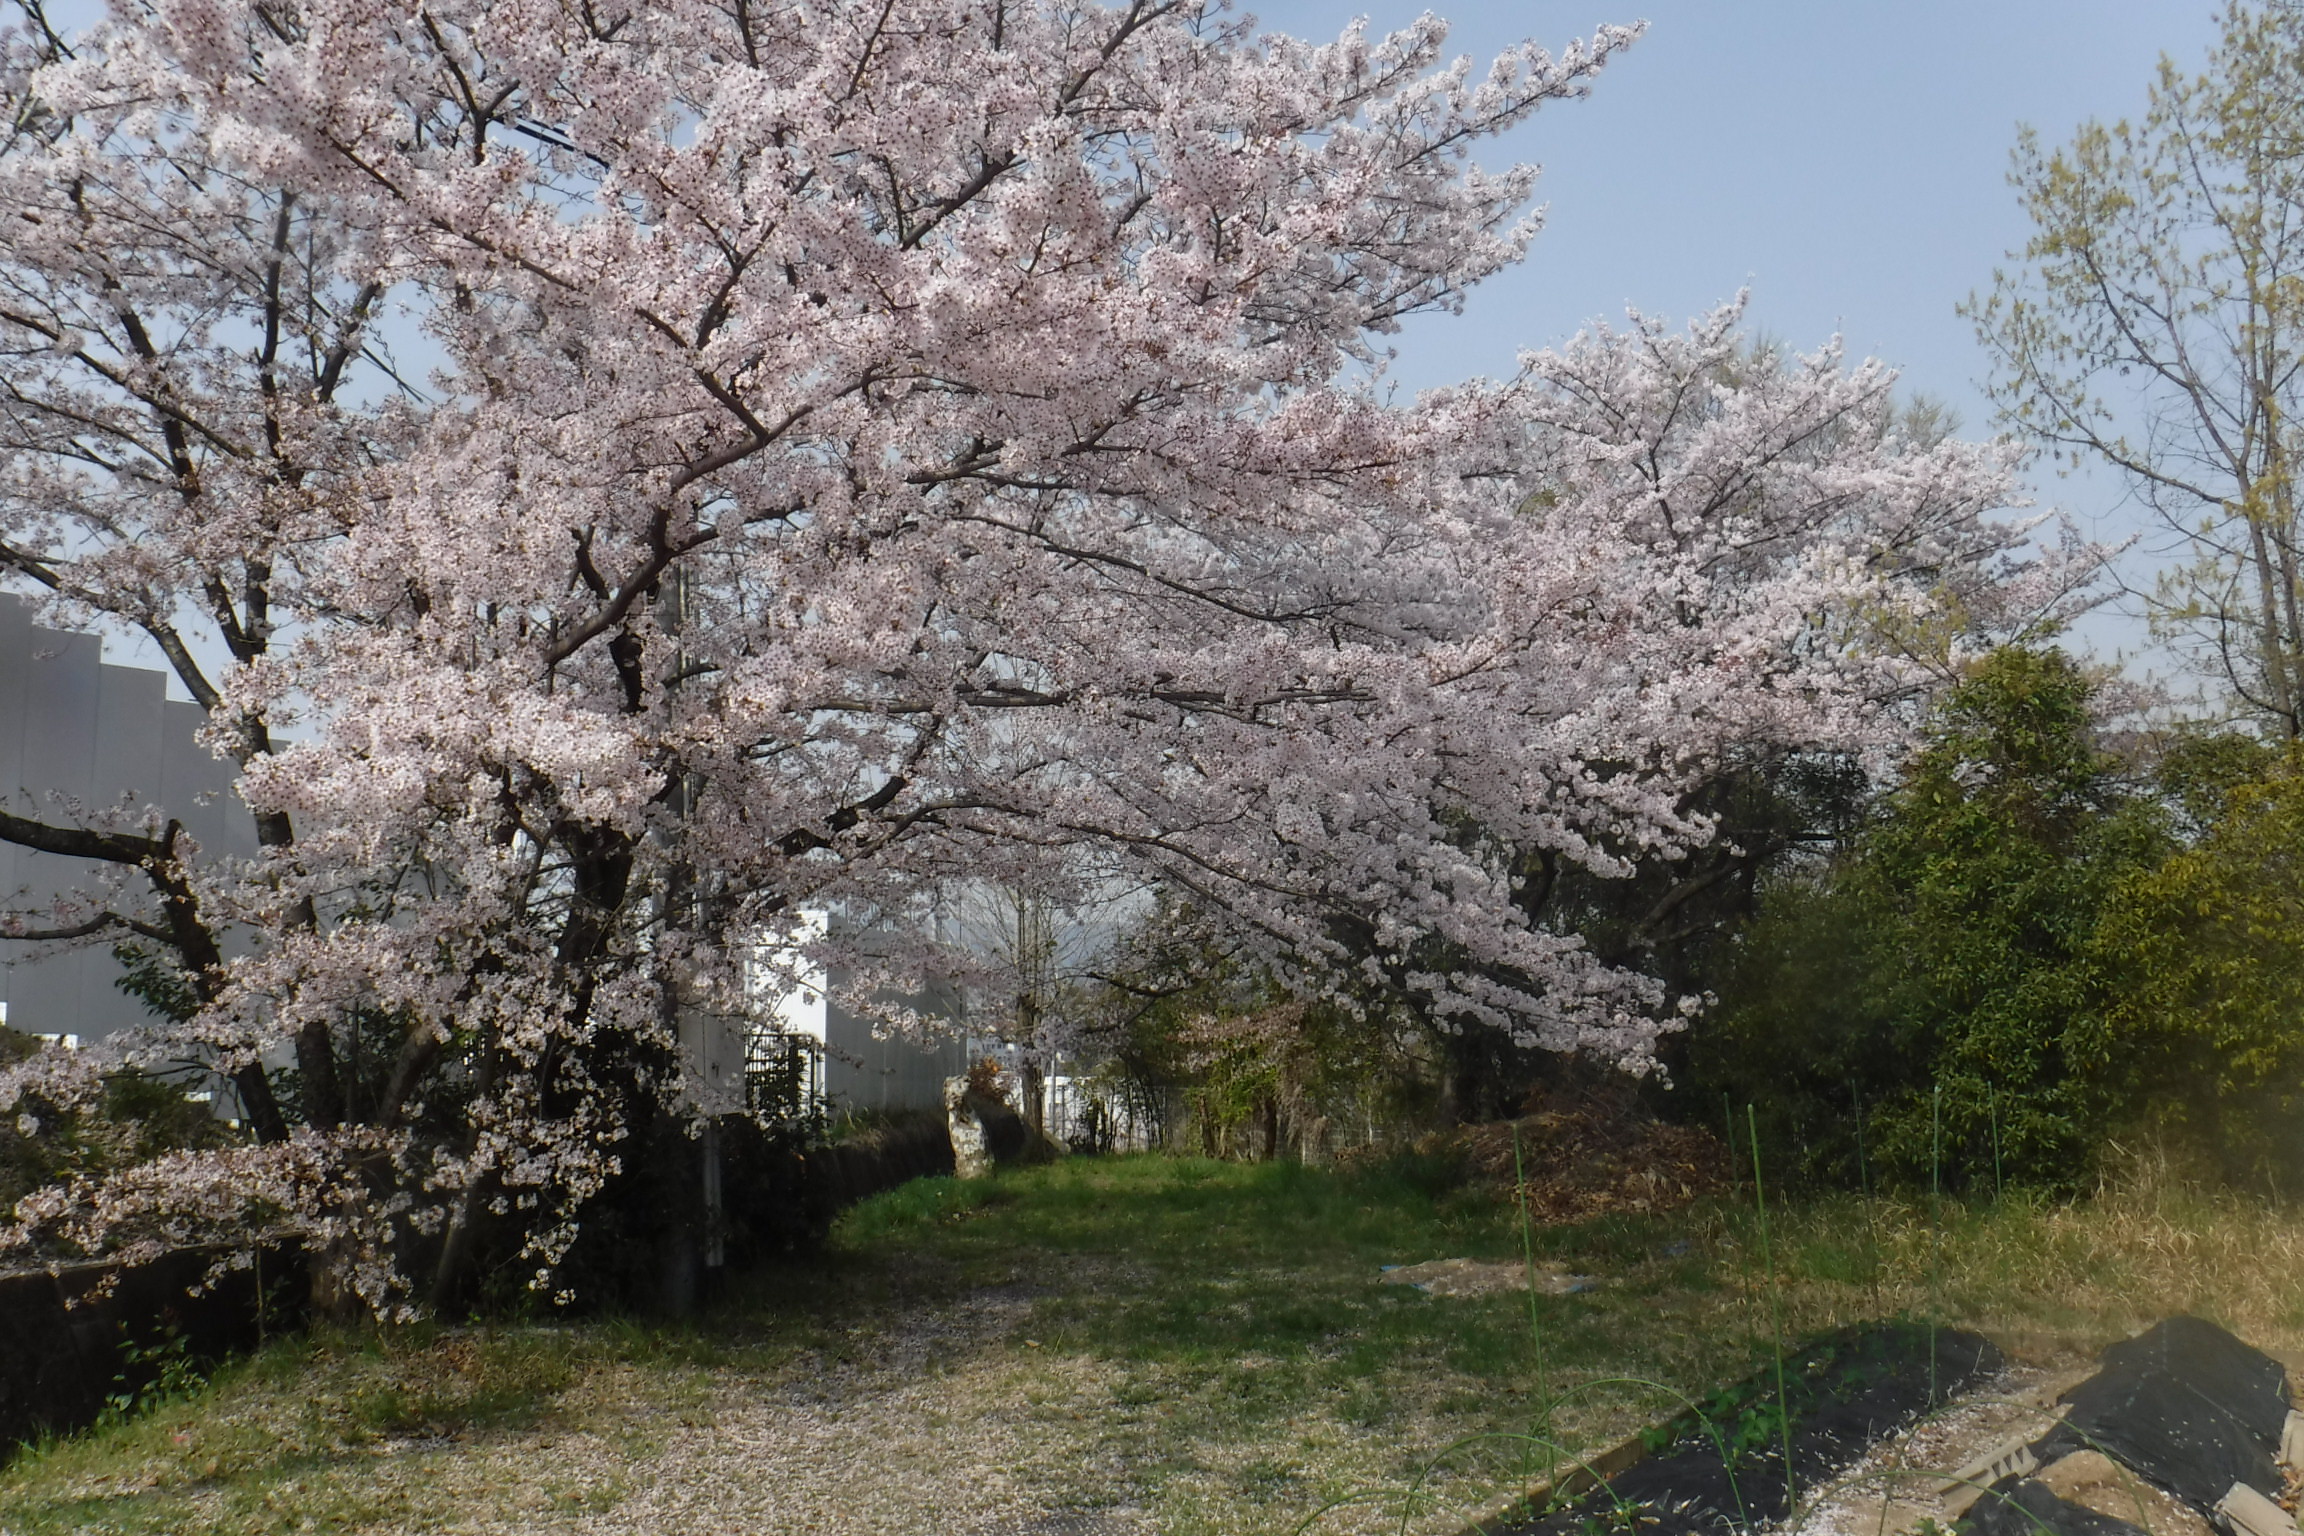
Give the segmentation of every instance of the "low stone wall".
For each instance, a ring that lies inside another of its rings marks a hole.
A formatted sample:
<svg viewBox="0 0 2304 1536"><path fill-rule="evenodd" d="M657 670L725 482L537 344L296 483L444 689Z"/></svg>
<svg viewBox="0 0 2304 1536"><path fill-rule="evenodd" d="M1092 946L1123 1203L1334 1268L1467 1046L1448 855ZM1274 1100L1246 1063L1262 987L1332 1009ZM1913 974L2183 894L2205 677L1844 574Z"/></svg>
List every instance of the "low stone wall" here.
<svg viewBox="0 0 2304 1536"><path fill-rule="evenodd" d="M301 1324L305 1273L300 1253L286 1245L262 1252L252 1268L230 1271L202 1289L216 1255L206 1250L184 1251L138 1266L95 1265L0 1275L0 1459L43 1434L71 1432L95 1421L112 1395L139 1390L155 1379L171 1355L205 1365L256 1345L267 1332Z"/></svg>

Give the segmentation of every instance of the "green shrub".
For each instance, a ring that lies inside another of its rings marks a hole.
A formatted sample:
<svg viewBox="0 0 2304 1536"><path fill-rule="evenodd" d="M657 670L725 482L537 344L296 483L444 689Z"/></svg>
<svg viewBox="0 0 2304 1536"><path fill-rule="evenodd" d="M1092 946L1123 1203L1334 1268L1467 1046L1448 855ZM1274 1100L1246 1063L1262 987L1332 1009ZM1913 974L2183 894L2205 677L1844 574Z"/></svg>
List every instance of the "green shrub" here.
<svg viewBox="0 0 2304 1536"><path fill-rule="evenodd" d="M1758 1104L1776 1163L1843 1185L1876 1173L1909 1183L1996 1189L2003 1180L2060 1188L2080 1184L2126 1109L2098 930L2122 883L2156 866L2172 845L2167 814L2096 740L2089 679L2060 652L2006 649L1986 659L1939 704L1927 744L1874 820L1836 860L1782 880L1770 890L1726 980L1721 1018L1693 1047L1699 1076L1734 1102Z"/></svg>

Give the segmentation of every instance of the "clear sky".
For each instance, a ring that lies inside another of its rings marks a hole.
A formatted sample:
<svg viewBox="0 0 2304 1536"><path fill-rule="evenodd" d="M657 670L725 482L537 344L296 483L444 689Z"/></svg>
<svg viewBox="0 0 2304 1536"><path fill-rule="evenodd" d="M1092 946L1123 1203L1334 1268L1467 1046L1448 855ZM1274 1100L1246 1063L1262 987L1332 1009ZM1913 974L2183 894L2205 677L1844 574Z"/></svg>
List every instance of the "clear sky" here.
<svg viewBox="0 0 2304 1536"><path fill-rule="evenodd" d="M1430 0L1453 25L1450 48L1485 59L1524 36L1553 48L1603 22L1648 20L1648 34L1606 69L1588 100L1550 105L1483 158L1540 162L1548 223L1525 264L1476 290L1463 317L1425 317L1399 338L1394 377L1410 388L1512 370L1518 349L1562 341L1592 317L1618 317L1628 303L1659 316L1686 317L1750 286L1753 323L1801 350L1841 333L1853 354L1879 356L1903 369L1905 385L1951 403L1972 435L1991 430L1990 409L1974 385L1987 366L1969 325L1954 309L2028 233L2005 174L2019 122L2060 143L2084 120L2139 114L2160 55L2197 69L2217 34L2217 0L1632 0L1617 10L1600 0ZM1401 26L1427 7L1418 0L1266 0L1242 5L1269 29L1326 39L1363 13L1377 31ZM2119 536L2137 525L2110 479L2060 480L2046 474L2041 498L2071 508L2095 537ZM2100 647L2136 643L2132 627L2096 620L2083 633Z"/></svg>
<svg viewBox="0 0 2304 1536"><path fill-rule="evenodd" d="M2160 54L2197 66L2215 34L2214 7L2205 0L1653 0L1609 11L1606 0L1438 0L1433 8L1453 24L1450 47L1484 62L1506 43L1530 36L1552 48L1604 21L1648 20L1648 34L1608 68L1588 100L1550 105L1484 158L1536 160L1549 220L1526 265L1482 287L1463 318L1426 320L1401 341L1400 379L1418 387L1474 372L1509 371L1517 347L1561 340L1594 315L1619 315L1627 302L1660 314L1690 314L1751 285L1755 320L1787 342L1806 345L1843 330L1852 348L1905 366L1915 386L1956 400L1977 427L1984 407L1969 385L1983 361L1954 304L1989 281L1995 262L2027 232L2005 172L2019 122L2060 141L2088 116L2110 119L2139 110ZM1414 0L1271 0L1243 6L1268 29L1326 39L1363 13L1377 31L1404 24L1425 7Z"/></svg>

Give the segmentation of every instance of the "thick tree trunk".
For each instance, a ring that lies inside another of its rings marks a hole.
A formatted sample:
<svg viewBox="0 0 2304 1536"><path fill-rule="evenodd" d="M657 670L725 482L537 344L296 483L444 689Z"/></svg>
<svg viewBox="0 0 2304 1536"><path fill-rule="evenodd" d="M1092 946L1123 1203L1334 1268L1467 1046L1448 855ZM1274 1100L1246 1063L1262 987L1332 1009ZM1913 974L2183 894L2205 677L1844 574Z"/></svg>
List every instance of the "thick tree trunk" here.
<svg viewBox="0 0 2304 1536"><path fill-rule="evenodd" d="M313 1324L337 1327L355 1327L369 1315L369 1308L352 1283L350 1271L350 1255L341 1243L314 1246L307 1254L309 1289L308 1311Z"/></svg>
<svg viewBox="0 0 2304 1536"><path fill-rule="evenodd" d="M1044 1072L1037 1062L1028 1057L1019 1072L1019 1111L1035 1143L1045 1135L1046 1111L1046 1089Z"/></svg>

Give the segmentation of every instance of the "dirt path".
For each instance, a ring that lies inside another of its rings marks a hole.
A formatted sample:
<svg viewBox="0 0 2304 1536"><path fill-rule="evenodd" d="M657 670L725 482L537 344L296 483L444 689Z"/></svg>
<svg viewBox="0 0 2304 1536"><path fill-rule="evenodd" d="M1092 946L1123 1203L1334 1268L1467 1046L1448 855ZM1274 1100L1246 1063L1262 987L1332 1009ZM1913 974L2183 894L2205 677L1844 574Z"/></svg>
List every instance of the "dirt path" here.
<svg viewBox="0 0 2304 1536"><path fill-rule="evenodd" d="M836 1533L840 1536L916 1536L925 1532L985 1533L1076 1528L1150 1533L1150 1522L1126 1507L1128 1473L1098 1444L1097 1421L1112 1403L1111 1369L1094 1361L1044 1354L1021 1342L1034 1297L1019 1287L975 1292L954 1306L911 1312L890 1334L876 1337L872 1360L804 1357L771 1381L716 1371L701 1423L674 1431L660 1453L620 1474L632 1485L620 1502L572 1527L558 1520L548 1528L618 1536L624 1533ZM588 1458L614 1455L608 1445L580 1435L543 1451L573 1474ZM1094 1521L1081 1520L1083 1499L1107 1505ZM548 1527L517 1519L495 1531L540 1531Z"/></svg>
<svg viewBox="0 0 2304 1536"><path fill-rule="evenodd" d="M446 1528L476 1536L762 1536L1263 1536L1290 1529L1321 1502L1316 1486L1361 1486L1369 1468L1389 1468L1399 1459L1398 1423L1388 1429L1344 1423L1325 1413L1288 1420L1244 1442L1234 1426L1195 1422L1192 1407L1162 1398L1121 1365L1041 1346L1029 1335L1035 1302L1057 1288L1120 1283L1115 1274L1039 1273L1046 1287L1010 1284L907 1306L847 1352L809 1351L758 1374L724 1367L698 1372L693 1406L637 1438L613 1407L613 1388L579 1427L459 1448L442 1473L490 1490L489 1513ZM1397 1529L1372 1506L1342 1511L1318 1525L1323 1536ZM1298 1477L1261 1498L1242 1498L1242 1477L1278 1460L1298 1468ZM1412 1529L1453 1530L1480 1494L1469 1491Z"/></svg>

